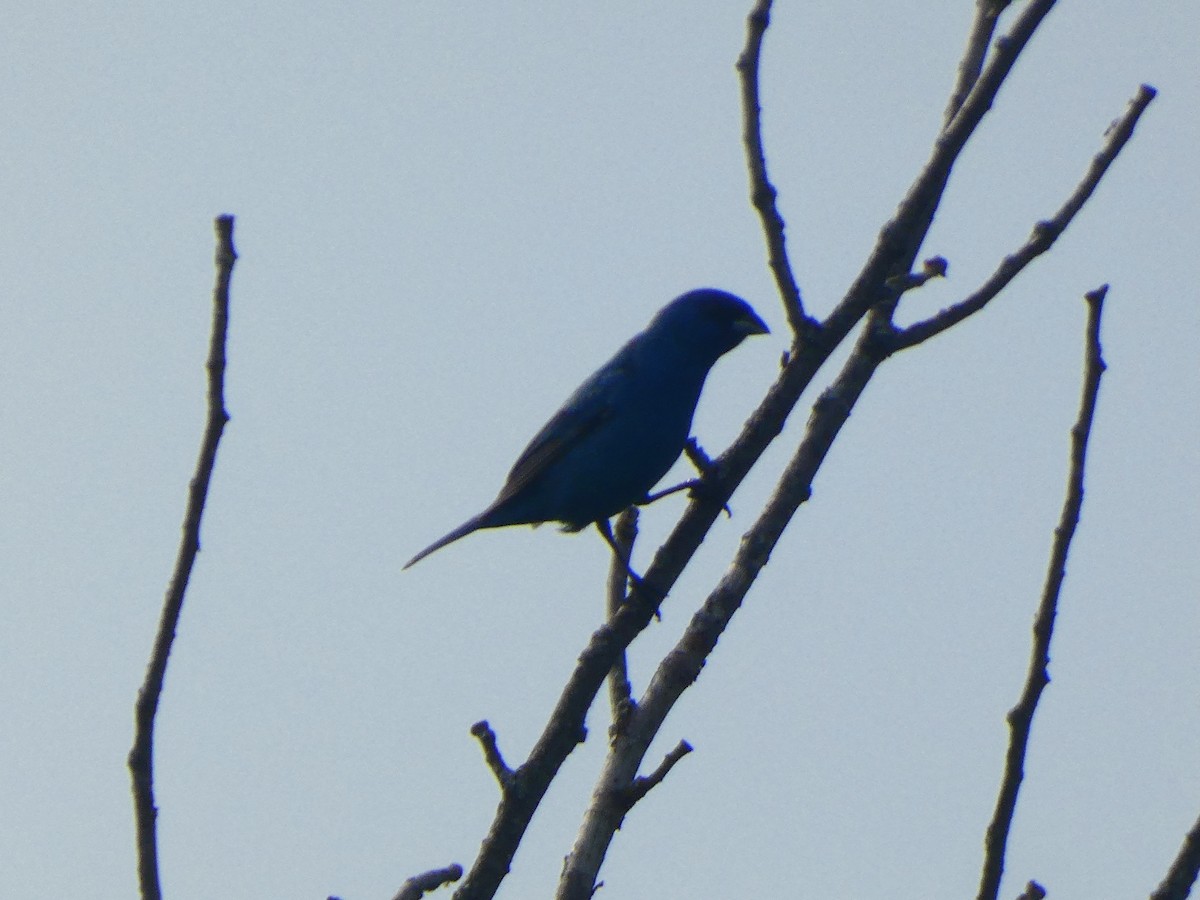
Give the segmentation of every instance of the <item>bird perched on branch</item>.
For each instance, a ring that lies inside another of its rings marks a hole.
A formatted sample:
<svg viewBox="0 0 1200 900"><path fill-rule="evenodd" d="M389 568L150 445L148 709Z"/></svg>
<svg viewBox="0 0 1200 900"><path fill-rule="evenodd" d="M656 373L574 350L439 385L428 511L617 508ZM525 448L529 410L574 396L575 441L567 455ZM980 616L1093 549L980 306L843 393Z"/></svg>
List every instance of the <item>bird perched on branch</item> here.
<svg viewBox="0 0 1200 900"><path fill-rule="evenodd" d="M628 507L648 500L650 491L682 453L706 375L719 358L751 335L768 333L768 328L747 303L732 294L714 289L700 289L685 293L660 310L645 330L635 336L578 388L521 453L493 504L411 558L404 569L448 544L480 529L548 522L561 522L564 531L576 532L594 522L616 552L608 519Z"/></svg>

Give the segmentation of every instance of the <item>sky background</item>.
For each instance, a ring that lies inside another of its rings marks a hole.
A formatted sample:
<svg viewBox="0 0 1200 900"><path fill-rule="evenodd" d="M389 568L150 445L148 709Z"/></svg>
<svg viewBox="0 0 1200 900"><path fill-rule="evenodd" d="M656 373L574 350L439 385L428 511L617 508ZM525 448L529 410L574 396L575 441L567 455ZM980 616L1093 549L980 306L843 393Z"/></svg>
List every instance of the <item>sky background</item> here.
<svg viewBox="0 0 1200 900"><path fill-rule="evenodd" d="M489 503L522 446L574 387L677 293L708 284L746 296L775 332L747 342L714 369L693 429L706 448L722 451L775 376L787 330L747 196L735 64L749 2L561 4L327 3L17 3L8 4L0 44L0 261L0 894L129 898L137 893L127 756L134 699L151 646L201 432L216 214L237 215L225 435L158 723L157 772L162 880L169 898L385 898L414 872L473 859L498 797L469 725L488 718L511 765L522 761L601 614L608 550L596 535L513 528L474 536L401 573L403 560ZM1145 896L1158 882L1200 809L1200 453L1197 259L1200 243L1198 5L1062 2L1045 23L960 162L923 254L946 256L950 275L904 298L901 319L924 317L966 295L1064 199L1142 81L1161 89L1131 143L1069 232L982 315L883 366L703 675L665 724L649 766L683 737L697 747L627 819L603 868L604 897L973 897L1007 737L1004 719L1026 675L1030 627L1062 498L1080 385L1086 291L1110 282L1103 332L1106 359L1084 503L1008 860L1005 897L1037 878L1055 899ZM763 53L765 139L798 277L815 315L832 309L927 154L949 91L973 4L924 1L778 5ZM721 572L800 438L816 384L630 655L637 690ZM589 740L571 756L534 821L501 897L550 897L604 752L607 706L596 706ZM635 564L642 567L683 506L669 499L646 511Z"/></svg>

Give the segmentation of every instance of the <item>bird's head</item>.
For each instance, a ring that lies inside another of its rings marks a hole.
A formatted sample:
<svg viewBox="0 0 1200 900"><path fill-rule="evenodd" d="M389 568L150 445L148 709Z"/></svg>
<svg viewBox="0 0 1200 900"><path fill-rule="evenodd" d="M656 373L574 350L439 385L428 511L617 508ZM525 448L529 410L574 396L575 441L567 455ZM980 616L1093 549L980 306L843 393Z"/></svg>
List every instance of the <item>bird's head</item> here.
<svg viewBox="0 0 1200 900"><path fill-rule="evenodd" d="M725 353L735 348L746 336L769 333L768 327L747 303L733 294L713 288L704 288L687 292L674 300L660 311L651 322L646 332L668 335L707 357L711 363Z"/></svg>

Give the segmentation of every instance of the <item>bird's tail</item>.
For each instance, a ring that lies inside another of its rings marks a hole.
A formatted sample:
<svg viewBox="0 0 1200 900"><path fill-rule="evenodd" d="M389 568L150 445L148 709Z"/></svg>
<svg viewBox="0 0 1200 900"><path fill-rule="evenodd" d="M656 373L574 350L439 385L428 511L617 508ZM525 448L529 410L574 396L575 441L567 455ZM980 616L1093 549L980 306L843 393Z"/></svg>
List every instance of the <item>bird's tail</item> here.
<svg viewBox="0 0 1200 900"><path fill-rule="evenodd" d="M464 523L419 552L404 565L402 569L407 569L429 555L451 543L475 531L484 526L484 520L490 509Z"/></svg>

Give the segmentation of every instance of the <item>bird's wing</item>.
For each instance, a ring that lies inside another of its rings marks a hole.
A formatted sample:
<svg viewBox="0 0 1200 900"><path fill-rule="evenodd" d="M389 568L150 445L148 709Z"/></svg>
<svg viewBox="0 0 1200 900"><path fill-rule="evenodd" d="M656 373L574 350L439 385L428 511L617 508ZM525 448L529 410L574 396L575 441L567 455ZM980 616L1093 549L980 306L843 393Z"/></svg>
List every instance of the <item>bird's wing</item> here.
<svg viewBox="0 0 1200 900"><path fill-rule="evenodd" d="M632 363L623 352L583 383L563 406L534 437L514 464L502 489L493 504L493 508L512 498L537 480L542 474L605 422L612 417L617 405L615 401L623 385L630 377Z"/></svg>

